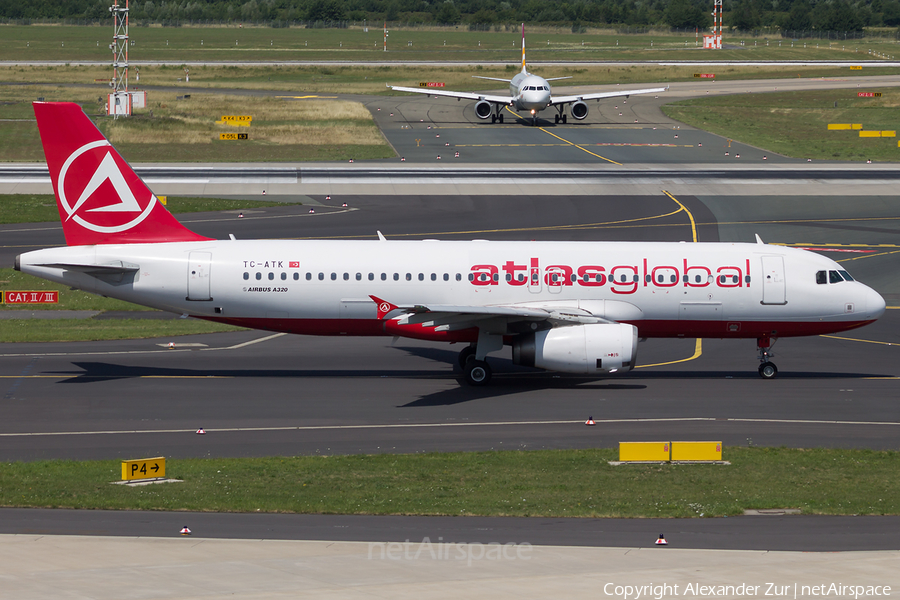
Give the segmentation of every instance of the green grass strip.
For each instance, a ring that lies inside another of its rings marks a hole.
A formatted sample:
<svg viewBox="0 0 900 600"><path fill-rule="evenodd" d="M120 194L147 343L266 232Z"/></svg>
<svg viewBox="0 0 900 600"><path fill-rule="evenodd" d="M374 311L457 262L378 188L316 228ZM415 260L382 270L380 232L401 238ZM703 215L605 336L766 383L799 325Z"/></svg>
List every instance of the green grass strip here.
<svg viewBox="0 0 900 600"><path fill-rule="evenodd" d="M861 124L863 130L900 131L900 120L897 109L900 104L900 90L892 88L854 88L842 90L816 90L784 93L742 94L687 100L661 107L666 115L700 129L790 157L824 160L875 161L900 161L899 137L861 138L857 130L829 131L827 126L832 123ZM881 97L859 98L857 92L881 92Z"/></svg>
<svg viewBox="0 0 900 600"><path fill-rule="evenodd" d="M808 514L900 514L900 452L832 449L725 448L725 457L732 465L608 465L618 454L612 449L474 452L401 455L312 456L281 458L169 460L166 474L185 482L131 488L109 484L121 477L120 461L0 463L0 505L23 507L355 514L453 515L608 517L709 517L741 514L744 509L797 508Z"/></svg>

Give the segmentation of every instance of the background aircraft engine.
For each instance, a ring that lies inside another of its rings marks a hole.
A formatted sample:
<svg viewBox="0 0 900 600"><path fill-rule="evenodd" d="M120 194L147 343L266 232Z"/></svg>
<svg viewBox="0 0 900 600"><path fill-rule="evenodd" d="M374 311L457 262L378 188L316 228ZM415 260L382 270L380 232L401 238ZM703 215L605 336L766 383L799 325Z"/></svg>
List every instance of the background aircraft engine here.
<svg viewBox="0 0 900 600"><path fill-rule="evenodd" d="M637 353L637 328L630 324L591 324L561 327L522 335L513 342L513 362L519 365L536 367L561 372L583 374L599 374L613 371L625 372L634 367Z"/></svg>
<svg viewBox="0 0 900 600"><path fill-rule="evenodd" d="M587 104L582 101L577 101L572 104L570 108L570 112L574 118L578 120L582 120L586 118L588 114L588 108Z"/></svg>
<svg viewBox="0 0 900 600"><path fill-rule="evenodd" d="M486 119L490 117L492 112L492 107L491 103L484 100L479 100L481 101L477 102L474 108L477 116L482 119Z"/></svg>

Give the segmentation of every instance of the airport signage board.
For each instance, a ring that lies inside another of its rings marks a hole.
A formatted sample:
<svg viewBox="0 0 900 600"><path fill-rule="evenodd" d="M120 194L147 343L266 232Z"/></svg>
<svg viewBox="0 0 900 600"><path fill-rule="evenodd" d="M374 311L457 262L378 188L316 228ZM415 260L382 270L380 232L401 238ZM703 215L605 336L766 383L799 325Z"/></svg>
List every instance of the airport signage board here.
<svg viewBox="0 0 900 600"><path fill-rule="evenodd" d="M11 304L47 304L58 303L58 297L59 291L7 291L0 293L0 303Z"/></svg>
<svg viewBox="0 0 900 600"><path fill-rule="evenodd" d="M144 479L165 478L165 457L154 457L156 458L139 459L122 461L122 480L126 481Z"/></svg>
<svg viewBox="0 0 900 600"><path fill-rule="evenodd" d="M443 82L419 82L419 87L434 88L441 88L445 87L445 83Z"/></svg>
<svg viewBox="0 0 900 600"><path fill-rule="evenodd" d="M243 122L248 122L246 123L252 122L252 116L248 115L225 115L227 116L222 116L221 121Z"/></svg>
<svg viewBox="0 0 900 600"><path fill-rule="evenodd" d="M715 74L709 73L695 73L694 76L696 78L715 78Z"/></svg>
<svg viewBox="0 0 900 600"><path fill-rule="evenodd" d="M858 97L862 98L881 97L883 93L879 92L858 92Z"/></svg>
<svg viewBox="0 0 900 600"><path fill-rule="evenodd" d="M220 140L245 140L249 139L248 134L244 133L222 133L218 136Z"/></svg>
<svg viewBox="0 0 900 600"><path fill-rule="evenodd" d="M850 66L850 69L853 70L862 70L862 66Z"/></svg>

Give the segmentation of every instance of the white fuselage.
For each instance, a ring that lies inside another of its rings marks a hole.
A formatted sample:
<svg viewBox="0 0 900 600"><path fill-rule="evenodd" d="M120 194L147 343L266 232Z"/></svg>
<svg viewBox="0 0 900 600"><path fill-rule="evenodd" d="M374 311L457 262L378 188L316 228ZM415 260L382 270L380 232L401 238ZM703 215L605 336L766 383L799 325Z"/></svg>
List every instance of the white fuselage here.
<svg viewBox="0 0 900 600"><path fill-rule="evenodd" d="M548 107L551 100L551 92L549 83L542 77L528 73L524 70L512 78L509 87L509 91L516 111L528 111L534 114Z"/></svg>
<svg viewBox="0 0 900 600"><path fill-rule="evenodd" d="M837 276L836 282L817 283L817 274L843 273L837 262L804 250L762 244L712 243L412 241L216 241L55 247L26 253L17 258L21 271L80 289L168 311L262 329L320 335L397 335L445 341L472 341L472 330L455 331L418 325L405 328L396 320L378 320L372 295L398 305L433 304L475 306L516 306L577 309L601 318L636 325L641 337L731 337L750 338L821 334L852 329L877 319L885 309L884 299L866 285ZM100 274L62 265L106 265L123 263L140 267L135 272Z"/></svg>

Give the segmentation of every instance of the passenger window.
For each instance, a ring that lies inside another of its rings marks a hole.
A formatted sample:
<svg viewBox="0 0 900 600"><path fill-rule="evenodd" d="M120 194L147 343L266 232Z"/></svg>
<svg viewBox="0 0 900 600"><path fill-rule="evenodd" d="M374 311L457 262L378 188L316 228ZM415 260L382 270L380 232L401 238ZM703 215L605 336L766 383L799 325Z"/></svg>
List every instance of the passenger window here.
<svg viewBox="0 0 900 600"><path fill-rule="evenodd" d="M751 278L748 274L746 277L745 275L745 281L748 285L751 281Z"/></svg>
<svg viewBox="0 0 900 600"><path fill-rule="evenodd" d="M268 272L268 279L270 280L274 280L274 273L270 272L269 274Z"/></svg>
<svg viewBox="0 0 900 600"><path fill-rule="evenodd" d="M312 278L312 273L308 272L306 274L306 280L311 280Z"/></svg>
<svg viewBox="0 0 900 600"><path fill-rule="evenodd" d="M436 281L437 279L437 275L434 273L432 273L431 276L431 281Z"/></svg>
<svg viewBox="0 0 900 600"><path fill-rule="evenodd" d="M370 281L374 281L375 277L374 273L371 273L371 271L368 275L368 280Z"/></svg>
<svg viewBox="0 0 900 600"><path fill-rule="evenodd" d="M283 281L287 279L287 274L283 272L281 274L281 280L283 280Z"/></svg>
<svg viewBox="0 0 900 600"><path fill-rule="evenodd" d="M518 281L523 282L525 281L525 277L522 273L518 274Z"/></svg>
<svg viewBox="0 0 900 600"><path fill-rule="evenodd" d="M843 281L842 277L840 275L837 271L831 270L833 271L829 271L829 282L832 283L838 283Z"/></svg>
<svg viewBox="0 0 900 600"><path fill-rule="evenodd" d="M512 279L512 275L509 273L508 272L505 276L505 280L508 282L510 282Z"/></svg>
<svg viewBox="0 0 900 600"><path fill-rule="evenodd" d="M301 278L300 277L299 273L295 272L294 274L293 272L293 280L297 281Z"/></svg>
<svg viewBox="0 0 900 600"><path fill-rule="evenodd" d="M382 273L381 275L381 279L382 281L386 281L387 277L387 275L386 273Z"/></svg>
<svg viewBox="0 0 900 600"><path fill-rule="evenodd" d="M449 275L448 273L444 273L443 276L443 280L445 281L449 281Z"/></svg>
<svg viewBox="0 0 900 600"><path fill-rule="evenodd" d="M696 275L695 278L695 283L701 283L702 279L703 278L699 275Z"/></svg>
<svg viewBox="0 0 900 600"><path fill-rule="evenodd" d="M844 270L840 270L839 272L843 277L846 281L854 281L853 277L846 271Z"/></svg>
<svg viewBox="0 0 900 600"><path fill-rule="evenodd" d="M256 280L261 280L262 278L262 274L259 272L257 272L256 275Z"/></svg>
<svg viewBox="0 0 900 600"><path fill-rule="evenodd" d="M816 283L819 284L827 284L826 271L818 271L816 274Z"/></svg>
<svg viewBox="0 0 900 600"><path fill-rule="evenodd" d="M719 277L720 283L724 284L726 281L726 276L722 275L721 274L720 279Z"/></svg>
<svg viewBox="0 0 900 600"><path fill-rule="evenodd" d="M393 279L394 281L398 281L399 279L399 273L394 273L393 275Z"/></svg>
<svg viewBox="0 0 900 600"><path fill-rule="evenodd" d="M658 277L658 281L659 283L663 283L664 281L664 276L660 274Z"/></svg>
<svg viewBox="0 0 900 600"><path fill-rule="evenodd" d="M412 277L411 273L407 273L405 278L406 278L407 281L411 281L412 279Z"/></svg>
<svg viewBox="0 0 900 600"><path fill-rule="evenodd" d="M683 281L684 283L688 283L689 281L689 276L685 274L683 277Z"/></svg>
<svg viewBox="0 0 900 600"><path fill-rule="evenodd" d="M733 283L735 283L735 284L739 282L739 277L736 275L735 275L731 278L733 279Z"/></svg>
<svg viewBox="0 0 900 600"><path fill-rule="evenodd" d="M424 281L424 275L423 273L419 273L418 276L418 280L420 281Z"/></svg>
<svg viewBox="0 0 900 600"><path fill-rule="evenodd" d="M469 282L474 281L474 275L473 273L469 273L468 276L468 280L471 281Z"/></svg>
<svg viewBox="0 0 900 600"><path fill-rule="evenodd" d="M243 277L244 280L248 280L249 278L249 274L248 272L244 272Z"/></svg>
<svg viewBox="0 0 900 600"><path fill-rule="evenodd" d="M347 281L348 279L349 281L349 273L345 273L347 272L343 273L343 280Z"/></svg>
<svg viewBox="0 0 900 600"><path fill-rule="evenodd" d="M639 280L639 278L637 274L636 273L633 277L633 282L637 283Z"/></svg>
<svg viewBox="0 0 900 600"><path fill-rule="evenodd" d="M331 274L331 279L332 281L336 281L337 279L337 274L333 272Z"/></svg>
<svg viewBox="0 0 900 600"><path fill-rule="evenodd" d="M325 279L324 273L320 272L318 275L318 278L320 281Z"/></svg>
<svg viewBox="0 0 900 600"><path fill-rule="evenodd" d="M462 279L462 277L460 273L457 273L456 276L456 281L461 281Z"/></svg>

